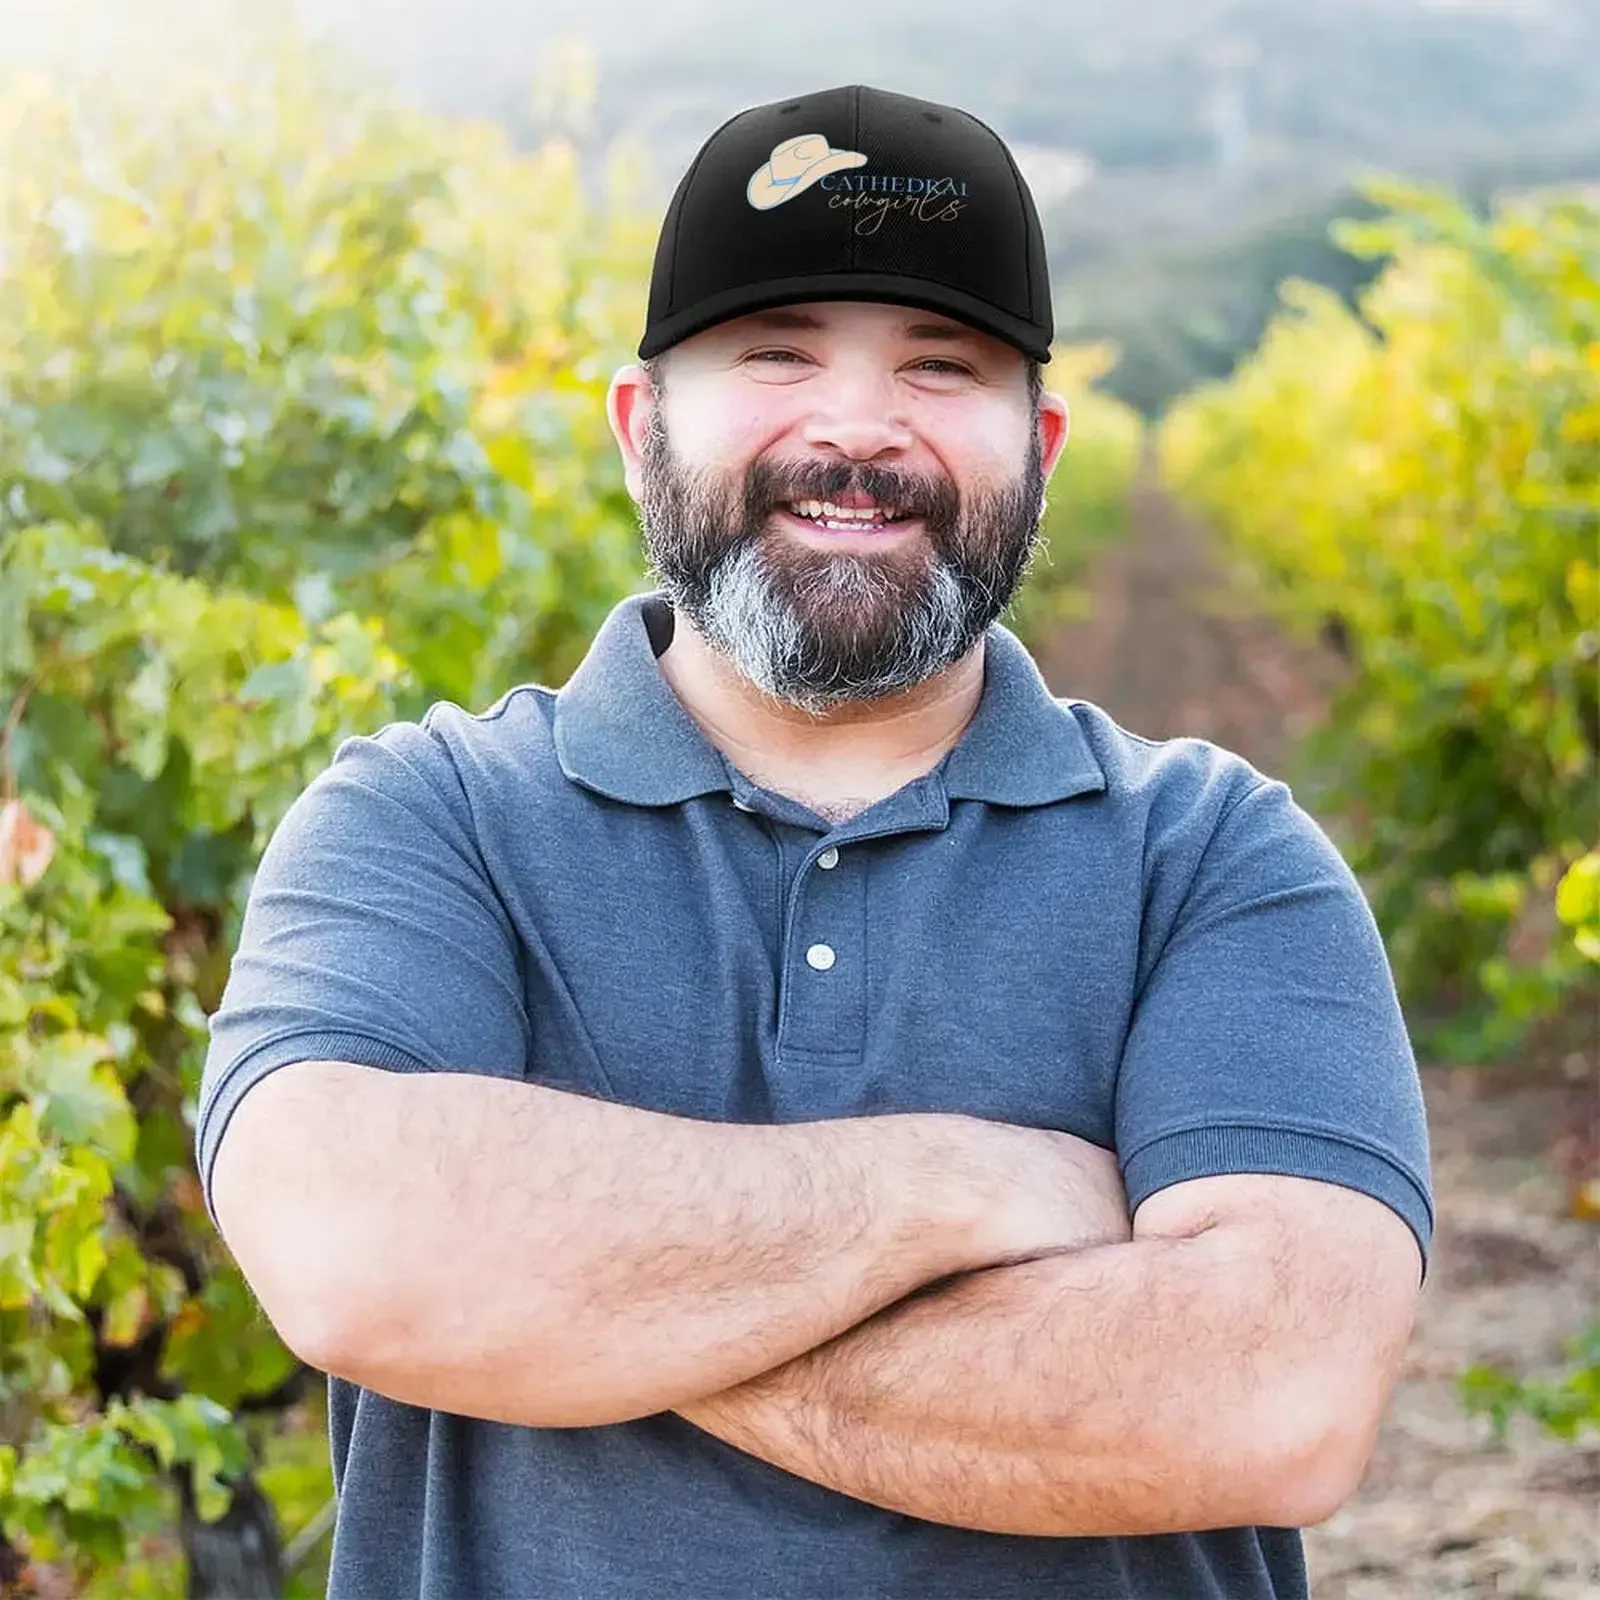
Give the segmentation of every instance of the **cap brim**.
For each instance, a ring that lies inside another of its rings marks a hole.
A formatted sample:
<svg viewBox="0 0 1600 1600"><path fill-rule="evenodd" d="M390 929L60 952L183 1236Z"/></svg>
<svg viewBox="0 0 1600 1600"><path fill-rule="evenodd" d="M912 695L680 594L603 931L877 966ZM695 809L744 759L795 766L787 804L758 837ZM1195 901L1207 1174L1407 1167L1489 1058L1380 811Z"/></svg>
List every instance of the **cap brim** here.
<svg viewBox="0 0 1600 1600"><path fill-rule="evenodd" d="M901 305L946 313L1012 345L1041 365L1051 361L1049 341L1035 324L995 308L976 297L934 281L907 275L842 271L827 274L768 281L711 296L655 324L638 346L638 359L648 360L675 344L720 323L755 311L810 301L856 300Z"/></svg>

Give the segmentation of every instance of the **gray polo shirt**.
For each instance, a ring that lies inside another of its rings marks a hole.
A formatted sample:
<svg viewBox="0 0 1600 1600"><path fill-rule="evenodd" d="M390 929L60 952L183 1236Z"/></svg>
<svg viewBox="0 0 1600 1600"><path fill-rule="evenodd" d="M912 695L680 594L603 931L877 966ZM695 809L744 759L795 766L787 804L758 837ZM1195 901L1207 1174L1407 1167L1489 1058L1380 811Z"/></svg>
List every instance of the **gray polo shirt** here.
<svg viewBox="0 0 1600 1600"><path fill-rule="evenodd" d="M1382 945L1363 895L1342 857L1282 784L1206 740L1138 738L1089 702L1054 698L1019 639L998 622L989 629L983 699L961 739L933 771L837 826L742 776L697 729L657 668L674 620L660 593L619 602L566 687L518 686L479 716L449 704L344 743L277 828L256 876L204 1072L196 1141L209 1204L212 1162L229 1113L252 1084L286 1062L333 1057L400 1072L469 1071L569 1088L685 1117L755 1123L912 1111L958 1112L1070 1132L1118 1152L1131 1207L1164 1186L1203 1175L1246 1171L1297 1174L1367 1192L1400 1214L1427 1252L1433 1227L1427 1137L1417 1075ZM329 1594L336 1600L1023 1600L1290 1600L1308 1593L1299 1531L1255 1526L1150 1538L1036 1538L962 1530L875 1508L748 1457L669 1413L595 1428L525 1428L414 1408L332 1379L330 1429L339 1507Z"/></svg>

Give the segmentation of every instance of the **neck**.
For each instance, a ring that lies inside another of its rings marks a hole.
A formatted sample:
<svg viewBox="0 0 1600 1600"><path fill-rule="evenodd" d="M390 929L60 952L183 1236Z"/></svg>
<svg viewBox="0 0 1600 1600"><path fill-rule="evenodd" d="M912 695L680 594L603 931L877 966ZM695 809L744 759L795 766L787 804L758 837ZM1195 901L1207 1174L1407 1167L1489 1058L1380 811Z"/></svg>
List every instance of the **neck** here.
<svg viewBox="0 0 1600 1600"><path fill-rule="evenodd" d="M759 782L761 773L807 772L825 781L888 777L905 781L929 771L957 743L980 703L984 681L984 640L938 675L893 695L876 701L845 702L818 718L769 696L741 676L681 615L676 616L671 644L657 660L661 673L698 726L735 766Z"/></svg>

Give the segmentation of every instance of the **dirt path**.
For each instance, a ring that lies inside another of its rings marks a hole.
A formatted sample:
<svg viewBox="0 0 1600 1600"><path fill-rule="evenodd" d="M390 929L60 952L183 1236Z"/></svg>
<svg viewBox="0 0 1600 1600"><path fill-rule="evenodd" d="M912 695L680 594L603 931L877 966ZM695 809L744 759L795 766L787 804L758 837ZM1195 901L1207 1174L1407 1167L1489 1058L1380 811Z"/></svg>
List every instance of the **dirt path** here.
<svg viewBox="0 0 1600 1600"><path fill-rule="evenodd" d="M1495 1448L1487 1421L1468 1416L1457 1395L1456 1376L1479 1361L1546 1377L1561 1368L1564 1342L1600 1310L1600 1229L1569 1214L1567 1182L1550 1153L1573 1118L1576 1097L1594 1093L1600 1067L1569 1061L1536 1074L1523 1067L1488 1072L1423 1063L1439 1221L1431 1267L1406 1365L1361 1489L1338 1514L1306 1535L1315 1600L1447 1600L1513 1596L1523 1600L1600 1600L1600 1436L1577 1445L1551 1439L1526 1418L1516 1418L1506 1448ZM1331 656L1291 644L1239 606L1223 587L1206 537L1146 480L1135 492L1130 535L1100 558L1092 577L1095 615L1061 630L1037 656L1054 692L1089 699L1147 738L1195 733L1236 751L1273 776L1282 776L1295 739L1319 714L1339 670ZM1570 1077L1576 1066L1590 1074L1581 1086Z"/></svg>
<svg viewBox="0 0 1600 1600"><path fill-rule="evenodd" d="M1132 493L1130 534L1104 551L1092 573L1093 614L1087 621L1065 625L1037 654L1041 668L1056 693L1092 700L1134 731L1152 739L1187 734L1208 738L1243 755L1263 771L1279 777L1295 739L1318 718L1341 667L1328 652L1291 643L1230 591L1219 572L1207 537L1157 489L1147 471Z"/></svg>

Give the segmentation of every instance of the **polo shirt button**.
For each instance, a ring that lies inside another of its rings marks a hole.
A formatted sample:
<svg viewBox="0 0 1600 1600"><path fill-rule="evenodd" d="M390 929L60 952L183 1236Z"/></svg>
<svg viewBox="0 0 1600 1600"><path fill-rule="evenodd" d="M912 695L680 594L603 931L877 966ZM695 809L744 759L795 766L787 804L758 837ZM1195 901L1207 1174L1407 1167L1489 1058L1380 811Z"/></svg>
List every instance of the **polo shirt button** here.
<svg viewBox="0 0 1600 1600"><path fill-rule="evenodd" d="M812 968L821 971L829 970L834 964L836 959L834 950L825 943L818 943L811 946L806 953L806 960Z"/></svg>
<svg viewBox="0 0 1600 1600"><path fill-rule="evenodd" d="M839 862L839 850L835 847L828 847L817 859L816 865L825 870L833 869Z"/></svg>
<svg viewBox="0 0 1600 1600"><path fill-rule="evenodd" d="M735 797L732 801L733 806L739 810L748 812L754 809L751 805Z"/></svg>

